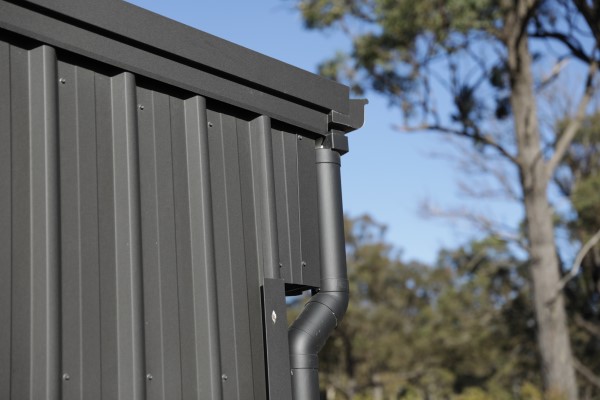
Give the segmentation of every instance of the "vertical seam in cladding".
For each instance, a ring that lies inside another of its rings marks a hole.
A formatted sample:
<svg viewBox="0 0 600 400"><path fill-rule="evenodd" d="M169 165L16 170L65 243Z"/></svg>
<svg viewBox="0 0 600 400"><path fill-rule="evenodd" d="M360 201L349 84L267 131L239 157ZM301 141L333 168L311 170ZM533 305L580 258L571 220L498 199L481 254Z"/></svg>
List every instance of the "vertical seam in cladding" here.
<svg viewBox="0 0 600 400"><path fill-rule="evenodd" d="M128 177L128 183L127 187L128 193L129 233L129 261L131 265L131 274L130 283L132 315L132 329L131 333L134 380L133 385L134 396L141 399L145 397L145 381L141 381L145 363L144 344L143 275L142 265L144 256L141 252L141 218L139 157L137 153L138 132L137 115L135 110L136 88L134 76L128 73L124 73L125 83L126 109L125 116L127 129L131 129L126 141L128 162L127 161ZM131 243L137 235L136 243ZM136 371L140 376L136 377ZM137 328L135 323L140 324ZM135 385L137 380L139 384ZM136 393L138 388L140 392Z"/></svg>
<svg viewBox="0 0 600 400"><path fill-rule="evenodd" d="M259 222L260 218L259 208L257 196L257 182L255 166L256 162L256 156L254 150L254 142L252 122L250 122L248 128L248 151L250 162L249 170L250 170L251 183L250 187L252 192L253 209L254 213L253 223L256 240L255 245L256 249L259 280L261 282L264 278L264 271L262 267L263 256L260 240L261 237L260 232L260 226Z"/></svg>
<svg viewBox="0 0 600 400"><path fill-rule="evenodd" d="M13 281L14 277L13 266L14 261L13 240L13 224L14 222L12 209L13 207L13 163L14 153L12 149L13 143L12 133L13 127L12 114L13 116L12 87L12 74L11 51L12 45L7 43L8 51L8 58L7 63L9 80L8 89L9 109L9 131L8 136L9 140L10 162L10 171L9 175L10 181L8 185L10 193L8 197L10 202L10 234L11 244L9 248L10 254L10 265L11 279L10 290L11 292L8 298L10 302L8 309L10 313L10 322L11 326L8 330L8 334L10 341L10 345L8 346L9 358L9 366L12 371L13 347L13 328L12 330L14 312L13 311ZM8 393L12 398L12 374L10 370L8 372L8 382L9 386Z"/></svg>
<svg viewBox="0 0 600 400"><path fill-rule="evenodd" d="M290 213L290 203L288 189L288 166L289 160L286 160L285 143L285 136L283 136L288 134L281 130L282 139L280 152L281 150L283 157L283 188L280 190L283 190L285 199L284 203L286 223L288 232L287 235L288 239L286 244L284 244L288 247L289 261L289 274L290 282L294 282L293 266L292 238L292 227Z"/></svg>
<svg viewBox="0 0 600 400"><path fill-rule="evenodd" d="M28 94L28 124L29 146L29 169L28 173L29 185L29 211L30 217L32 212L33 195L32 191L33 159L31 138L32 124L32 118L31 113L32 105L31 78L32 71L31 64L31 51L28 51L27 59ZM33 218L29 217L29 263L28 268L30 269L29 280L29 287L33 289L33 281L34 279L31 262L33 258L33 248L32 244L33 238ZM29 394L31 395L33 391L33 375L34 355L32 350L34 347L34 336L31 331L29 338L29 356L30 360L29 367ZM30 297L29 322L30 330L32 330L34 323L33 309L35 292L31 291Z"/></svg>
<svg viewBox="0 0 600 400"><path fill-rule="evenodd" d="M126 109L125 115L127 127L131 127L131 132L126 141L127 151L128 158L132 156L133 160L127 162L128 176L128 184L127 188L128 192L129 232L129 261L132 267L131 273L130 288L132 295L132 310L135 314L136 301L140 307L139 314L141 321L137 322L141 324L139 331L132 327L131 336L133 351L135 351L136 335L139 334L138 340L141 344L141 349L138 349L141 360L138 372L133 366L134 372L142 374L145 362L143 343L144 339L143 328L144 324L143 295L143 273L142 269L143 261L143 254L141 251L141 221L140 186L139 157L134 156L137 152L137 137L138 133L137 116L135 109L136 89L134 77L126 73L125 78L126 91L125 95L127 100L125 105ZM142 381L139 388L142 392L137 395L145 397L145 381ZM139 236L135 247L132 239L134 235ZM134 373L134 393L136 389L135 382L136 378ZM136 264L136 256L133 252L138 252L138 259ZM139 291L135 290L136 285L139 285ZM137 269L139 276L134 275ZM135 315L132 316L135 322ZM128 86L131 91L127 91ZM136 282L138 277L140 282ZM134 363L136 357L134 353ZM133 143L131 139L133 135ZM138 298L142 295L142 299Z"/></svg>
<svg viewBox="0 0 600 400"><path fill-rule="evenodd" d="M246 311L249 318L247 333L250 346L252 346L252 325L250 321L253 314L251 307L250 292L248 285L249 275L247 271L248 263L247 265L246 230L242 228L241 233L242 238L241 245L243 257L245 261L244 266L246 270L244 286L246 287ZM239 125L236 121L235 130L235 139L237 143L237 156L238 160L237 165L239 179L237 183L240 191L240 200L243 204L244 193L242 179L243 174L242 171L242 164L240 158L240 150L242 152L239 141L240 134ZM255 352L251 348L249 352L250 357L251 373L253 378L255 374L253 370L252 371L255 361ZM242 224L244 220L244 210L243 205L240 205ZM256 384L253 383L252 388L252 399L256 393ZM250 124L247 123L248 133L250 130ZM251 157L252 152L248 151Z"/></svg>
<svg viewBox="0 0 600 400"><path fill-rule="evenodd" d="M227 175L225 147L226 145L224 137L225 133L223 127L223 114L219 114L222 139L221 142L221 148L223 164L224 195L227 238L229 278L231 291L229 294L231 298L232 309L235 310L234 287L234 276L231 244L230 209L229 207L230 201L227 189L228 187L228 177ZM235 390L239 398L239 373L240 375L238 360L239 362L237 347L237 325L234 311L231 319L233 331L233 347L235 350L233 354L235 362ZM237 139L237 124L234 124L235 128L233 134Z"/></svg>
<svg viewBox="0 0 600 400"><path fill-rule="evenodd" d="M61 315L60 310L60 298L61 288L60 284L61 254L60 240L61 228L59 179L60 173L60 157L58 140L59 136L58 117L58 94L56 85L57 65L56 54L53 48L44 46L42 55L44 59L44 92L45 98L43 103L45 114L46 174L45 178L47 193L46 210L47 226L46 239L47 243L46 254L47 259L50 263L47 280L47 301L54 309L48 310L47 319L49 333L46 337L48 351L53 353L48 357L48 364L45 378L51 381L46 383L51 391L53 386L52 381L56 385L54 395L57 400L61 397L61 387L52 377L52 373L57 374L61 367L61 342L60 337L61 333L60 326ZM58 371L53 371L56 366ZM49 122L53 126L47 126ZM53 230L55 224L56 231Z"/></svg>
<svg viewBox="0 0 600 400"><path fill-rule="evenodd" d="M9 357L8 362L9 369L8 374L8 388L7 392L12 398L12 385L13 335L13 328L14 310L13 312L14 276L13 268L14 262L14 252L13 248L14 244L13 229L14 220L13 215L13 198L14 194L13 185L13 165L14 161L13 140L12 134L13 130L13 123L12 118L13 112L12 89L12 62L11 51L13 46L7 43L7 51L8 55L7 64L9 81L7 86L8 90L7 96L8 100L8 119L9 131L7 135L9 139L8 148L10 160L9 165L10 169L8 186L9 194L8 198L10 208L9 235L11 243L7 250L10 252L10 293L7 298L9 302L7 309L10 314L9 320L10 326L7 331L10 342L8 348Z"/></svg>
<svg viewBox="0 0 600 400"><path fill-rule="evenodd" d="M294 147L296 154L295 173L298 178L296 184L296 194L298 203L297 214L296 218L298 222L299 238L299 246L301 261L305 261L304 253L303 240L302 217L302 208L300 166L300 158L298 141L301 137L301 135L296 135L296 142ZM304 284L304 269L301 263L299 270L299 275L300 283Z"/></svg>
<svg viewBox="0 0 600 400"><path fill-rule="evenodd" d="M161 270L162 270L161 257L160 226L159 184L158 171L158 153L157 138L155 94L151 91L149 97L150 105L149 110L151 113L152 140L153 158L153 162L154 196L156 200L156 208L154 217L156 218L156 246L158 293L158 309L160 325L160 356L161 363L160 367L162 384L162 398L165 399L165 379L164 366L165 362L164 357L164 341L165 343L164 329L163 292ZM151 373L145 365L146 373ZM141 174L140 176L140 186L141 184ZM140 135L143 133L138 131ZM141 158L140 160L140 168L141 166Z"/></svg>
<svg viewBox="0 0 600 400"><path fill-rule="evenodd" d="M96 223L98 246L97 258L98 272L98 326L99 332L102 332L102 282L100 270L101 265L101 253L100 246L101 228L99 207L100 203L100 190L96 190L96 207L98 207L98 212L96 212ZM100 171L98 139L98 120L97 116L98 112L97 89L97 73L93 71L94 109L94 140L95 164L96 185L99 186L100 182ZM100 386L99 384L99 399L103 399L103 393L104 385L102 384L103 380L102 356L101 355L98 361L100 365L98 369ZM99 354L103 355L102 342L101 337L98 343L99 350Z"/></svg>
<svg viewBox="0 0 600 400"><path fill-rule="evenodd" d="M171 178L173 182L171 194L173 203L173 230L175 250L174 252L175 274L175 280L177 288L177 306L178 322L179 326L177 331L178 335L179 366L181 373L179 374L180 384L182 391L181 395L184 395L183 387L184 389L184 368L183 364L184 360L182 352L182 332L181 325L182 321L181 314L181 306L182 298L181 288L179 284L180 280L179 273L179 261L178 257L179 253L177 250L178 244L177 232L178 232L176 212L177 206L175 195L176 185L175 170L174 163L175 155L173 151L174 134L172 121L173 115L173 111L172 106L173 98L169 96L168 106L169 108L169 128L171 161L172 166L171 171Z"/></svg>
<svg viewBox="0 0 600 400"><path fill-rule="evenodd" d="M81 133L79 119L79 72L79 67L74 66L73 71L73 92L75 97L74 106L74 116L76 120L75 125L75 145L76 169L75 167L77 189L76 193L77 199L77 226L78 254L79 280L78 284L79 322L82 325L79 330L79 369L78 373L79 381L79 393L83 395L83 356L84 352L83 347L83 289L83 273L82 269L83 263L82 255L81 228L82 222L81 213L82 215L81 194L81 152L80 135Z"/></svg>

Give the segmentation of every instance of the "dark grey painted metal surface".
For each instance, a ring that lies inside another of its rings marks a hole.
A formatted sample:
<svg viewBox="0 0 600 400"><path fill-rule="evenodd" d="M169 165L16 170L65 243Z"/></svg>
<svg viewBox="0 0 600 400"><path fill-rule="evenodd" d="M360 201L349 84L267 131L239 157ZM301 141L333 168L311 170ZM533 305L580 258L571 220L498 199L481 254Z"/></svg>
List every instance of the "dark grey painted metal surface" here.
<svg viewBox="0 0 600 400"><path fill-rule="evenodd" d="M266 278L264 282L263 289L263 321L265 329L265 333L268 391L269 399L285 399L290 397L292 388L290 369L290 361L287 355L289 346L287 333L288 329L287 324L287 310L284 293L285 287L284 281L280 279L270 279Z"/></svg>
<svg viewBox="0 0 600 400"><path fill-rule="evenodd" d="M286 399L291 397L285 295L318 288L321 283L320 229L315 148L323 143L331 125L346 132L360 123L344 87L121 2L96 3L88 0L0 1L0 318L0 399L159 399ZM270 318L274 309L279 319L274 325Z"/></svg>
<svg viewBox="0 0 600 400"><path fill-rule="evenodd" d="M348 113L348 96L349 92L347 87L234 44L206 33L194 29L128 3L120 1L70 0L27 0L18 2L29 8L42 8L57 13L56 18L61 19L68 17L82 25L87 23L97 31L101 30L139 43L138 47L144 46L170 55L191 60L202 69L206 69L216 74L225 75L287 95L324 108L334 109L343 113ZM173 36L179 40L173 41Z"/></svg>
<svg viewBox="0 0 600 400"><path fill-rule="evenodd" d="M55 77L56 73L56 61L54 49L43 46L29 51L12 47L8 49L8 57L2 61L3 73L10 85L5 85L0 102L10 105L10 111L5 111L3 117L10 123L3 126L9 132L3 132L5 155L11 161L10 176L4 175L1 195L11 210L11 221L0 229L4 230L3 238L12 246L2 248L5 252L1 258L9 261L10 271L5 271L12 283L1 307L4 315L10 314L11 323L3 326L3 330L12 329L3 335L5 340L10 335L10 356L3 360L2 376L5 383L10 375L8 387L12 398L39 398L60 399L59 373L60 369L60 289L59 276L60 264L59 229L58 156L58 127Z"/></svg>
<svg viewBox="0 0 600 400"><path fill-rule="evenodd" d="M348 88L201 32L120 1L100 2L86 0L20 1L16 2L0 0L0 27L93 59L215 99L324 135L329 129L331 111L335 111L336 120L353 121L351 117L343 119L343 115L356 111L349 105ZM358 128L352 125L348 130Z"/></svg>

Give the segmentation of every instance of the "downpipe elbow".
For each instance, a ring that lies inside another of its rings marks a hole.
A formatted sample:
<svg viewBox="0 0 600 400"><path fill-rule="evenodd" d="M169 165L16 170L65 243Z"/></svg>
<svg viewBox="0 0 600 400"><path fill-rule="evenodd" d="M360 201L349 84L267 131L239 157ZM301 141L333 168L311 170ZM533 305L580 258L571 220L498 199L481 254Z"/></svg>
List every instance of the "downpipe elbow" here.
<svg viewBox="0 0 600 400"><path fill-rule="evenodd" d="M300 315L293 323L289 329L289 337L291 360L291 368L318 368L317 357L318 352L322 349L331 333L342 319L346 311L349 299L348 292L319 292L308 301ZM310 359L310 363L305 362Z"/></svg>

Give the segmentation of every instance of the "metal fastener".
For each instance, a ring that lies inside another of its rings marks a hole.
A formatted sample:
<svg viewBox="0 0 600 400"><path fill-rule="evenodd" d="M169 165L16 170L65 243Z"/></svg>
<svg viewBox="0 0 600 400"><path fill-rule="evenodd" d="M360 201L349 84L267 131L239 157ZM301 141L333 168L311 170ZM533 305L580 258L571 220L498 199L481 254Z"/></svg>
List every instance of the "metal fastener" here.
<svg viewBox="0 0 600 400"><path fill-rule="evenodd" d="M303 136L299 135L298 136L298 140L302 140Z"/></svg>
<svg viewBox="0 0 600 400"><path fill-rule="evenodd" d="M144 105L141 105L141 104L137 107L141 110L144 110Z"/></svg>
<svg viewBox="0 0 600 400"><path fill-rule="evenodd" d="M149 375L148 373L146 377L149 381L153 380L153 375L149 373Z"/></svg>
<svg viewBox="0 0 600 400"><path fill-rule="evenodd" d="M63 380L65 381L69 381L70 379L70 375L68 373L64 373L63 376Z"/></svg>
<svg viewBox="0 0 600 400"><path fill-rule="evenodd" d="M277 320L277 315L275 311L273 309L271 316L271 318L273 322L273 324L275 324Z"/></svg>
<svg viewBox="0 0 600 400"><path fill-rule="evenodd" d="M212 122L208 122L208 127L213 127L213 123Z"/></svg>
<svg viewBox="0 0 600 400"><path fill-rule="evenodd" d="M66 83L66 79L64 78L60 78L59 81L61 84L65 84Z"/></svg>
<svg viewBox="0 0 600 400"><path fill-rule="evenodd" d="M306 267L307 265L308 264L304 261L302 261L301 264L302 267Z"/></svg>
<svg viewBox="0 0 600 400"><path fill-rule="evenodd" d="M221 377L223 381L225 381L229 378L228 377L226 374L222 374L222 377Z"/></svg>

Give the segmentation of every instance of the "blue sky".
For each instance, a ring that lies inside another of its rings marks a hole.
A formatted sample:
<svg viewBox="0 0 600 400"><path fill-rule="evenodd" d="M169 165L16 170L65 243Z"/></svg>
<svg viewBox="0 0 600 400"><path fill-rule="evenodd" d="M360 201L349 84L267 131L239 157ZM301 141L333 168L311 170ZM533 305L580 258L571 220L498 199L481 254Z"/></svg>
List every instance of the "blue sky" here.
<svg viewBox="0 0 600 400"><path fill-rule="evenodd" d="M434 262L439 248L455 246L468 240L474 233L468 226L453 224L446 220L422 218L419 213L419 204L426 199L444 206L452 206L464 202L457 188L458 173L453 162L431 156L431 154L457 151L436 134L400 134L391 127L400 121L400 113L387 107L387 100L373 94L368 94L369 104L366 109L366 124L362 129L349 135L351 151L342 159L344 205L345 211L354 216L367 213L388 226L387 240L402 250L402 259ZM153 0L131 0L132 3L214 35L312 72L320 61L349 46L342 34L306 31L303 27L300 15L293 8L294 2L289 0L227 1L172 0L168 2ZM503 205L477 204L470 202L469 207L477 207L487 213L494 212L499 219L513 221L519 218L519 209Z"/></svg>

